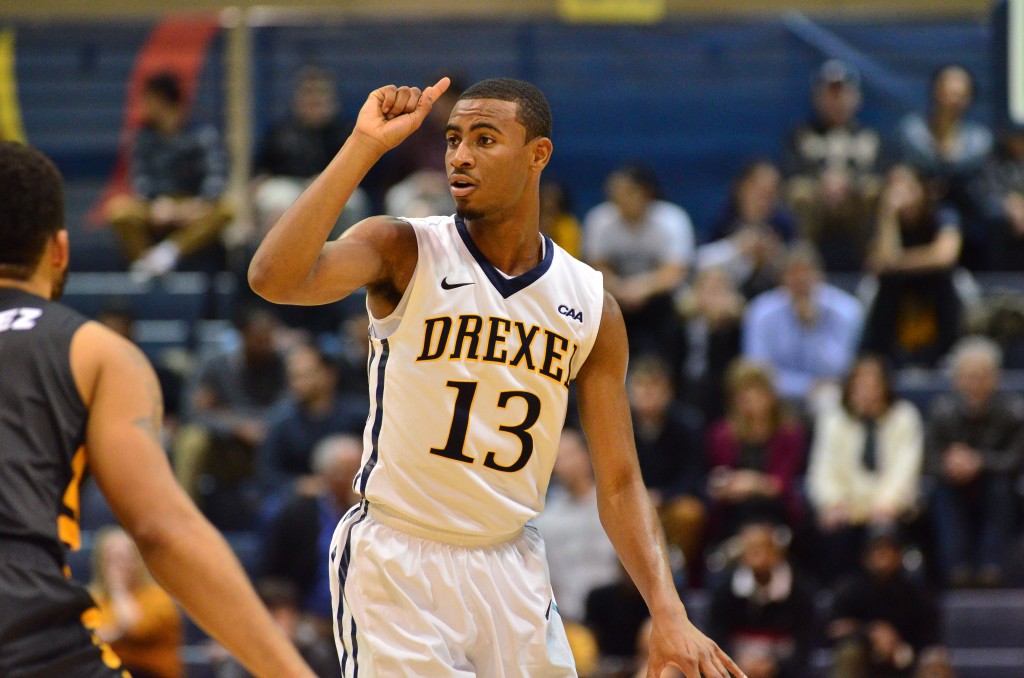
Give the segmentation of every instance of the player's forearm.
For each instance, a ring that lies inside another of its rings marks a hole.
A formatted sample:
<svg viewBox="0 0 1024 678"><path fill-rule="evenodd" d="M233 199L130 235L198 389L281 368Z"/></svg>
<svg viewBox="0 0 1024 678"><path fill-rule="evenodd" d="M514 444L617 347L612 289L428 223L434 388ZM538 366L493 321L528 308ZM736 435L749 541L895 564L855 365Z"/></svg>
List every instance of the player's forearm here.
<svg viewBox="0 0 1024 678"><path fill-rule="evenodd" d="M280 676L309 678L313 676L292 645L280 632L258 599L241 567L227 543L201 516L187 514L175 517L174 524L164 529L155 529L137 537L139 548L154 575L179 602L194 620L237 657L254 675L267 678Z"/></svg>
<svg viewBox="0 0 1024 678"><path fill-rule="evenodd" d="M316 267L325 243L346 204L366 174L381 157L383 149L360 136L352 135L329 165L312 183L269 231L254 256L248 271L248 280L254 291L270 301L287 302L292 294L309 280Z"/></svg>
<svg viewBox="0 0 1024 678"><path fill-rule="evenodd" d="M663 532L643 484L638 475L635 479L628 480L614 490L599 493L599 510L603 526L619 557L653 614L673 613L686 615L674 585L668 562Z"/></svg>

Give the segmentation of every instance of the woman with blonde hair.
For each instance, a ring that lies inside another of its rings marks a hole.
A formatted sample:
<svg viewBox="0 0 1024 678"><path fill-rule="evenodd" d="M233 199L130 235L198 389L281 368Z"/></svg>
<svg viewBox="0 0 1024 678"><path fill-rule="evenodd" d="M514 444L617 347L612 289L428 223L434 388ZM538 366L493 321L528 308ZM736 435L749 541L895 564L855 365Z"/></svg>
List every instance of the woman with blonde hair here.
<svg viewBox="0 0 1024 678"><path fill-rule="evenodd" d="M102 529L96 538L93 551L93 578L89 589L97 605L98 614L86 623L92 627L100 640L109 643L133 678L183 678L184 673L179 651L182 641L182 624L181 615L173 599L154 581L130 537L118 527Z"/></svg>

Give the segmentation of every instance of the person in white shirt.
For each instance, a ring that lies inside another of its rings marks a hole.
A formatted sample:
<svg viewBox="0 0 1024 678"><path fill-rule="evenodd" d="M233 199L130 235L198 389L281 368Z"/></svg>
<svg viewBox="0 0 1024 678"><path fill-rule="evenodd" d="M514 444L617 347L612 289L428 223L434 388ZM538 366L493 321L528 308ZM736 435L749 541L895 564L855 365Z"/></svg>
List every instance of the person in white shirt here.
<svg viewBox="0 0 1024 678"><path fill-rule="evenodd" d="M861 550L865 525L894 523L909 516L917 506L924 451L922 416L911 402L895 399L888 370L880 357L867 355L857 359L846 380L841 404L818 415L807 477L809 497L823 538L822 559L826 572L832 576L849 572L855 567Z"/></svg>
<svg viewBox="0 0 1024 678"><path fill-rule="evenodd" d="M604 274L605 286L619 304L625 320L632 354L656 352L671 361L678 340L672 307L672 295L684 280L694 252L694 230L688 214L679 206L661 199L656 179L650 169L637 165L626 165L613 172L606 180L605 189L608 200L590 210L584 220L583 256L585 260Z"/></svg>

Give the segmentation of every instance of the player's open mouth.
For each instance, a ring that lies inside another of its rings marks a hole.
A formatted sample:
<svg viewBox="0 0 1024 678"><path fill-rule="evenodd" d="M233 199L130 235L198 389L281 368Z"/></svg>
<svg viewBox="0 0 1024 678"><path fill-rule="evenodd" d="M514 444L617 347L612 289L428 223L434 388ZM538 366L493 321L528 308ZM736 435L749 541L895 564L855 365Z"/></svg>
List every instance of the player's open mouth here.
<svg viewBox="0 0 1024 678"><path fill-rule="evenodd" d="M449 181L451 194L456 198L465 196L472 192L477 187L468 178L461 175L452 175Z"/></svg>

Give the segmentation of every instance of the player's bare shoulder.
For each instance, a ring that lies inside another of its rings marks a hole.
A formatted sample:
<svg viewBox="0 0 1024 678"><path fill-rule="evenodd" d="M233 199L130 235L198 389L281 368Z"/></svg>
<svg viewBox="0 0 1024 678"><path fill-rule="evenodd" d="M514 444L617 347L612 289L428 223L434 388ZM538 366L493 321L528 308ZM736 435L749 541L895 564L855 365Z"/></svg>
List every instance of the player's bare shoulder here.
<svg viewBox="0 0 1024 678"><path fill-rule="evenodd" d="M580 380L585 381L596 373L604 373L616 375L616 379L619 374L624 378L628 353L628 341L622 313L618 303L609 291L602 290L602 311L597 335L592 352L580 372Z"/></svg>
<svg viewBox="0 0 1024 678"><path fill-rule="evenodd" d="M98 322L91 321L82 325L76 332L72 340L69 359L75 382L84 403L88 407L95 397L100 380L104 374L113 375L120 379L140 379L156 382L155 373L147 357L136 345Z"/></svg>
<svg viewBox="0 0 1024 678"><path fill-rule="evenodd" d="M418 253L417 239L414 227L408 220L388 215L380 215L365 219L347 230L334 244L339 247L353 245L371 252L378 258L378 269L365 286L375 313L382 312L386 315L389 307L396 305L411 282L417 265Z"/></svg>

